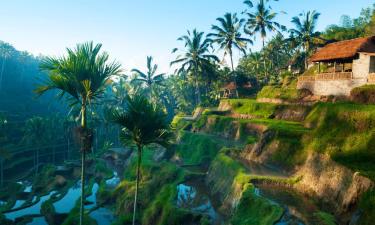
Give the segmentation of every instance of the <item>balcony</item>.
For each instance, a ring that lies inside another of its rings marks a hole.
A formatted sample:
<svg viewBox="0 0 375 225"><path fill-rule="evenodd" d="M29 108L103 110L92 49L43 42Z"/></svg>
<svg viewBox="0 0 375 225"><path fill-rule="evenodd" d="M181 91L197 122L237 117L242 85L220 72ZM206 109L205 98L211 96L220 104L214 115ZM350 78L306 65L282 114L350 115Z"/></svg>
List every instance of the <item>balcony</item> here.
<svg viewBox="0 0 375 225"><path fill-rule="evenodd" d="M375 83L375 73L370 73L368 79L368 83Z"/></svg>
<svg viewBox="0 0 375 225"><path fill-rule="evenodd" d="M337 72L335 73L324 73L318 74L314 76L301 76L298 78L298 82L305 82L323 80L351 80L353 77L353 73L351 72ZM375 73L374 75L374 83L375 81Z"/></svg>

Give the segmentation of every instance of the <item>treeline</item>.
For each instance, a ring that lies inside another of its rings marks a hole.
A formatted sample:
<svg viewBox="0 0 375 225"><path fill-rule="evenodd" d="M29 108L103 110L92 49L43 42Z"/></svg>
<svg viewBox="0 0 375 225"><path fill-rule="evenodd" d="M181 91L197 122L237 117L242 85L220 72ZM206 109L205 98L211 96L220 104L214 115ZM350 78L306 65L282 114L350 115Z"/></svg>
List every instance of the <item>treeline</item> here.
<svg viewBox="0 0 375 225"><path fill-rule="evenodd" d="M331 42L359 37L375 35L375 6L363 9L358 18L342 17L340 24L328 26L326 30L321 32L316 30L316 26L319 22L320 13L315 11L309 11L291 18L293 26L287 27L278 23L277 3L273 1L260 0L258 1L244 1L244 13L228 13L218 18L211 28L210 32L205 33L195 30L189 31L177 39L184 47L172 51L176 58L171 64L176 70L174 74L165 74L159 71L157 65L152 57L145 59L146 71L134 68L130 74L117 76L107 88L100 104L93 105L88 113L89 120L97 129L100 134L101 140L97 140L98 146L110 146L118 143L118 139L113 137L118 128L109 125L104 118L103 111L107 108L114 106L122 107L128 95L141 90L150 100L167 112L170 120L178 113L190 114L196 106L213 106L218 104L224 86L231 84L236 90L239 97L253 95L265 85L280 85L286 78L293 79L305 70L308 57L319 47ZM56 103L54 96L59 93L50 93L37 99L33 91L46 77L45 73L40 70L39 66L43 56L36 57L26 52L17 51L13 46L0 41L0 129L1 134L0 143L4 146L13 146L26 145L33 146L37 144L24 141L27 136L27 124L38 122L48 127L51 122L63 118L58 124L68 124L73 128L79 119L80 113L79 107L65 108L63 104ZM252 43L260 37L264 47L259 51L252 51ZM235 51L242 52L242 57L236 69L232 57ZM57 143L57 139L52 139L46 134L44 145ZM66 133L70 128L59 126L60 133ZM56 112L65 115L51 117ZM59 135L65 137L64 142L68 142L67 135ZM42 118L43 122L33 117Z"/></svg>

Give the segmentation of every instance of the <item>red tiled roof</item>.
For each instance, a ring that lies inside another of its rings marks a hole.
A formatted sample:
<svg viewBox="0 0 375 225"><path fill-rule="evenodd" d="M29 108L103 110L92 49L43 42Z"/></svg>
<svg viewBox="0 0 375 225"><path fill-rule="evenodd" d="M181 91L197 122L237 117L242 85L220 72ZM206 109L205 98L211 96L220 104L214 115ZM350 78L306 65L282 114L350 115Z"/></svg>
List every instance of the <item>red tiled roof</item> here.
<svg viewBox="0 0 375 225"><path fill-rule="evenodd" d="M314 62L325 61L353 58L356 54L360 52L375 53L375 36L371 36L373 37L358 38L350 40L342 41L329 44L319 50L311 57L310 61Z"/></svg>

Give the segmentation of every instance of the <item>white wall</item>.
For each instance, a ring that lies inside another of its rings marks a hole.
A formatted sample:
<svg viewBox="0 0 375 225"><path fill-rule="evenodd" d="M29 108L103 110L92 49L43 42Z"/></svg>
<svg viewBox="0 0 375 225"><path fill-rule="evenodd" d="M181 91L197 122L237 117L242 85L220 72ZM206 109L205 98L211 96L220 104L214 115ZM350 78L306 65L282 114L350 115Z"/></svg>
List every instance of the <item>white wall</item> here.
<svg viewBox="0 0 375 225"><path fill-rule="evenodd" d="M359 59L355 60L353 60L353 78L358 78L367 79L369 73L370 67L370 56L365 54L366 53L359 53Z"/></svg>
<svg viewBox="0 0 375 225"><path fill-rule="evenodd" d="M349 96L352 89L366 84L367 83L367 79L354 79L352 80L327 80L303 82L298 82L297 88L300 89L305 88L310 90L314 95L323 96L335 95L336 96Z"/></svg>

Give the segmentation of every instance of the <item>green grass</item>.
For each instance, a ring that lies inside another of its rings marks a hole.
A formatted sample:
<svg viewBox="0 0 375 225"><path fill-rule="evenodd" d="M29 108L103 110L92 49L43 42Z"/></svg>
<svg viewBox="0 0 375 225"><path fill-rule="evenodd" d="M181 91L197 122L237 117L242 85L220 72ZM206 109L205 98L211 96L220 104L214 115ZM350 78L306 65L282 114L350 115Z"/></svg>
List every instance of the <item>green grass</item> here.
<svg viewBox="0 0 375 225"><path fill-rule="evenodd" d="M361 218L360 216L359 224L362 225L372 225L375 220L375 189L373 188L374 189L370 190L363 195L360 200L359 207L363 212Z"/></svg>
<svg viewBox="0 0 375 225"><path fill-rule="evenodd" d="M231 99L229 100L222 100L224 101L228 101L232 108L232 111L236 113L254 115L255 117L262 118L269 118L275 111L277 106L276 104L266 103L259 103L255 101L257 100L251 99Z"/></svg>
<svg viewBox="0 0 375 225"><path fill-rule="evenodd" d="M332 214L330 214L323 212L317 212L319 213L315 213L314 216L318 219L320 224L323 225L336 225L335 218Z"/></svg>
<svg viewBox="0 0 375 225"><path fill-rule="evenodd" d="M280 206L273 204L268 200L262 197L260 197L254 194L254 188L251 184L245 186L246 189L243 193L242 197L238 206L231 221L232 225L247 225L251 224L266 225L272 225L280 219L282 215L284 210Z"/></svg>
<svg viewBox="0 0 375 225"><path fill-rule="evenodd" d="M294 100L298 99L299 95L299 93L297 89L297 81L295 80L288 85L284 86L267 86L263 87L261 91L257 94L257 98L268 98L275 99L290 100Z"/></svg>
<svg viewBox="0 0 375 225"><path fill-rule="evenodd" d="M375 180L375 105L365 105L346 103L319 103L311 112L307 118L306 123L313 127L310 139L305 144L307 148L317 152L330 154L333 159L338 162Z"/></svg>
<svg viewBox="0 0 375 225"><path fill-rule="evenodd" d="M205 163L209 163L216 155L221 148L225 143L215 138L215 137L197 133L183 132L180 142L181 142L177 147L176 153L182 158L184 163L190 165L195 165Z"/></svg>
<svg viewBox="0 0 375 225"><path fill-rule="evenodd" d="M166 162L157 163L152 160L152 149L146 149L143 156L144 158L141 169L142 173L139 192L139 211L137 221L142 222L141 224L149 224L162 225L173 218L178 221L178 219L185 213L179 211L174 204L177 194L177 184L183 182L185 175L184 171L172 163ZM116 199L116 212L121 215L118 224L128 224L131 217L133 200L134 196L136 169L136 160L132 160L128 168L125 173L125 178L111 194L113 199ZM179 222L170 224L179 224Z"/></svg>

